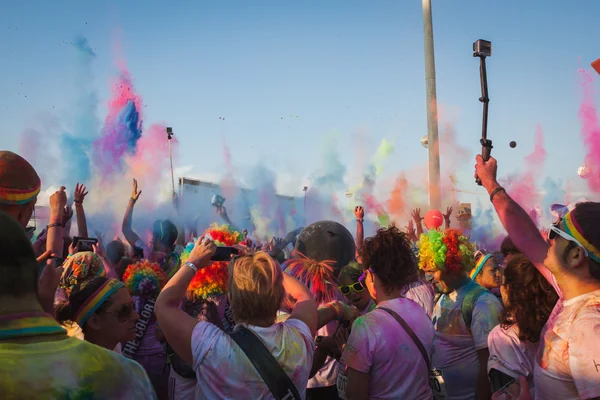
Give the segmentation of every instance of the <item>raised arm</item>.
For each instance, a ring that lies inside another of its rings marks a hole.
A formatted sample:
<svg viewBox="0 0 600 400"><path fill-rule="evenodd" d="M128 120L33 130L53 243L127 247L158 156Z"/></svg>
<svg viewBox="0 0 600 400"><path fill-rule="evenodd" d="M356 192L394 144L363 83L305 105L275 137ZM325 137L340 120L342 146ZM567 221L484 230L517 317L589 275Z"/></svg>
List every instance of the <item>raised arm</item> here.
<svg viewBox="0 0 600 400"><path fill-rule="evenodd" d="M317 304L312 294L307 287L291 276L283 272L283 284L285 291L293 298L297 300L290 316L290 318L302 321L309 327L312 336L314 337L317 329L318 318L317 311Z"/></svg>
<svg viewBox="0 0 600 400"><path fill-rule="evenodd" d="M155 312L158 322L163 333L169 343L178 355L189 364L193 364L193 358L191 346L191 340L193 331L198 321L183 311L179 306L191 281L196 273L195 268L199 270L211 264L210 260L216 249L216 245L210 240L199 239L195 245L187 261L168 282L158 297L155 306ZM194 267L189 266L190 262Z"/></svg>
<svg viewBox="0 0 600 400"><path fill-rule="evenodd" d="M446 214L442 215L444 216L445 224L445 229L450 229L451 223L451 217L453 210L453 208L448 206Z"/></svg>
<svg viewBox="0 0 600 400"><path fill-rule="evenodd" d="M133 211L135 204L139 198L142 192L140 189L138 192L138 187L137 180L133 178L133 187L132 194L127 207L122 224L122 231L126 239L132 247L135 247L137 242L141 239L133 230L132 225Z"/></svg>
<svg viewBox="0 0 600 400"><path fill-rule="evenodd" d="M549 282L554 283L552 275L543 263L547 253L549 246L540 233L534 222L523 208L513 200L497 181L497 160L491 157L487 162L482 159L481 155L477 155L476 162L476 175L481 181L483 186L490 195L490 199L498 215L501 222L515 245L536 267Z"/></svg>
<svg viewBox="0 0 600 400"><path fill-rule="evenodd" d="M364 220L364 210L362 206L356 206L354 211L357 223L356 232L355 242L356 248L356 258L359 259L359 251L362 246L364 239L364 228L363 224Z"/></svg>
<svg viewBox="0 0 600 400"><path fill-rule="evenodd" d="M420 214L420 208L413 209L412 216L415 223L417 237L421 238L419 237L424 233L422 223L423 218Z"/></svg>
<svg viewBox="0 0 600 400"><path fill-rule="evenodd" d="M86 220L83 204L85 197L88 193L86 188L84 185L77 183L76 186L74 196L74 200L76 216L77 220L78 234L79 237L88 237L87 221Z"/></svg>

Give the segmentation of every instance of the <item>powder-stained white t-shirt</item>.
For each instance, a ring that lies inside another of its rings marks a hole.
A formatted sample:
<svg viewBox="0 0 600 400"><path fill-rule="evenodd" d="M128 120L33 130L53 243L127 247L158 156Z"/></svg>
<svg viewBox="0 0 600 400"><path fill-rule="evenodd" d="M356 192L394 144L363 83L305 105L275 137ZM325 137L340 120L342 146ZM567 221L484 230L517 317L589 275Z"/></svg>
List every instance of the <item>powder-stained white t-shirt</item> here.
<svg viewBox="0 0 600 400"><path fill-rule="evenodd" d="M505 329L499 324L491 331L488 337L488 347L490 355L487 370L489 375L490 369L495 369L509 376L517 379L521 376L526 377L530 388L533 393L534 384L533 373L538 342L521 341L519 338L519 329L516 323Z"/></svg>
<svg viewBox="0 0 600 400"><path fill-rule="evenodd" d="M208 322L198 322L192 334L192 343L193 367L197 378L196 399L273 399L273 396L255 368L243 351L230 336L214 325ZM304 399L309 375L312 365L315 347L314 340L308 327L304 322L296 319L288 319L284 322L275 324L266 328L247 325L243 325L258 336L266 347L279 363L295 385L300 395Z"/></svg>
<svg viewBox="0 0 600 400"><path fill-rule="evenodd" d="M316 388L334 386L336 385L337 377L341 369L340 363L334 358L328 355L323 365L308 382L307 387L310 388ZM329 336L335 334L338 326L338 321L334 320L327 324L317 331L317 336Z"/></svg>
<svg viewBox="0 0 600 400"><path fill-rule="evenodd" d="M471 331L467 326L462 313L462 305L465 295L477 285L472 281L448 295L442 295L434 308L433 323L436 331L432 361L432 366L441 371L445 384L448 400L474 400L480 365L476 350L488 348L488 335L499 322L501 312L503 308L499 301L492 293L487 291L480 295L474 305L472 314Z"/></svg>
<svg viewBox="0 0 600 400"><path fill-rule="evenodd" d="M342 364L357 371L369 374L369 399L432 399L433 394L429 385L429 373L426 362L417 346L408 334L392 315L383 310L376 309L358 318L353 324L351 333L341 359ZM382 302L377 306L390 309L399 314L412 329L421 342L430 357L434 338L434 330L430 319L420 305L403 297ZM347 367L338 380L338 393L345 399L345 376L347 376Z"/></svg>
<svg viewBox="0 0 600 400"><path fill-rule="evenodd" d="M600 396L600 289L566 301L559 299L542 332L535 365L534 377L536 399L588 399Z"/></svg>
<svg viewBox="0 0 600 400"><path fill-rule="evenodd" d="M407 298L412 300L420 305L426 312L430 319L432 318L434 304L435 290L432 284L431 284L425 280L419 280L404 288L402 295Z"/></svg>

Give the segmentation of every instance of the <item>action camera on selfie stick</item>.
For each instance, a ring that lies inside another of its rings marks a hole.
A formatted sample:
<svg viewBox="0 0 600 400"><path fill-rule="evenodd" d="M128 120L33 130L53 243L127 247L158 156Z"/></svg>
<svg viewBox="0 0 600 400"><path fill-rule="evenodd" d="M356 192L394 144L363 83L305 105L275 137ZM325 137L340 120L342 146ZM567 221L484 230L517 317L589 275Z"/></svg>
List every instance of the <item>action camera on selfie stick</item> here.
<svg viewBox="0 0 600 400"><path fill-rule="evenodd" d="M481 91L482 95L478 100L483 103L482 135L480 142L482 146L482 152L481 154L484 161L488 161L491 157L492 141L487 138L488 112L489 97L488 92L486 66L486 58L492 55L492 42L480 39L473 43L473 57L479 57L480 61L480 75ZM481 181L478 177L476 180L477 184L481 186Z"/></svg>

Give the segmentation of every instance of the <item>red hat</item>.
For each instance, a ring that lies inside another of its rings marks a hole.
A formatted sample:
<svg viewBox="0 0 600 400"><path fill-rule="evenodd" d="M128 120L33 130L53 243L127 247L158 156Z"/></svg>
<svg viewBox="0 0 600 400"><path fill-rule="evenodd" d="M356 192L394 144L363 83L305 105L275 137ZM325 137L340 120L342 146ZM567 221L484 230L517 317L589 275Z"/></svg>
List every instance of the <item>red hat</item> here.
<svg viewBox="0 0 600 400"><path fill-rule="evenodd" d="M0 151L0 203L13 205L24 204L31 202L36 198L40 191L41 185L41 181L35 170L30 163L20 156L10 151Z"/></svg>

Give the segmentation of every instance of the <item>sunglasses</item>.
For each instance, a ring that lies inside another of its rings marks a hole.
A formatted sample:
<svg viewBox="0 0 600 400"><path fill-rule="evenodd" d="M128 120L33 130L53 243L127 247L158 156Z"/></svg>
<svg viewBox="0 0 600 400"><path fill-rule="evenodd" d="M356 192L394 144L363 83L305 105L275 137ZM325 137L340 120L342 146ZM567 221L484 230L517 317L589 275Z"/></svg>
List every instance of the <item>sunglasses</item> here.
<svg viewBox="0 0 600 400"><path fill-rule="evenodd" d="M343 295L348 295L352 292L350 291L353 290L358 293L363 291L365 288L362 283L359 281L349 285L338 286L338 288Z"/></svg>
<svg viewBox="0 0 600 400"><path fill-rule="evenodd" d="M126 322L130 320L135 308L133 303L130 304L124 304L119 307L116 311L105 311L108 313L114 315L120 323Z"/></svg>
<svg viewBox="0 0 600 400"><path fill-rule="evenodd" d="M552 241L554 240L559 236L568 241L574 242L576 244L583 249L584 253L587 258L588 254L588 253L584 246L576 239L567 233L558 228L558 226L554 225L552 225L548 231L548 240Z"/></svg>

